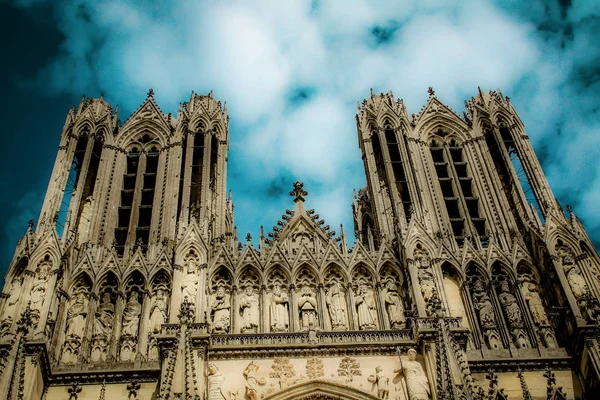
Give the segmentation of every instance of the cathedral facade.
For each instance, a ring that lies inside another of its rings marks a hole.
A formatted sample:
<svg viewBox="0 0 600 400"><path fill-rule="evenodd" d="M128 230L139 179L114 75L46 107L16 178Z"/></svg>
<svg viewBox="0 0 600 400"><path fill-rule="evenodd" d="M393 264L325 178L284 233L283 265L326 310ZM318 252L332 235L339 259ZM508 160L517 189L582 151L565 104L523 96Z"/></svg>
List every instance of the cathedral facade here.
<svg viewBox="0 0 600 400"><path fill-rule="evenodd" d="M271 229L254 240L237 236L232 198L226 188L229 123L226 106L210 95L193 94L174 115L163 114L152 93L124 124L119 123L116 110L101 98L85 98L68 113L44 203L37 224L33 221L18 243L0 300L0 398L33 400L150 399L238 400L341 399L351 400L522 399L594 399L600 384L599 303L600 259L582 225L569 206L565 212L554 197L515 109L500 91L481 92L466 102L462 117L440 102L430 87L428 101L418 114L409 115L402 101L389 94L373 94L357 106L356 124L368 186L355 192L352 207L355 237L347 236L342 226L337 233L311 208L307 189L301 182L290 183L290 205Z"/></svg>

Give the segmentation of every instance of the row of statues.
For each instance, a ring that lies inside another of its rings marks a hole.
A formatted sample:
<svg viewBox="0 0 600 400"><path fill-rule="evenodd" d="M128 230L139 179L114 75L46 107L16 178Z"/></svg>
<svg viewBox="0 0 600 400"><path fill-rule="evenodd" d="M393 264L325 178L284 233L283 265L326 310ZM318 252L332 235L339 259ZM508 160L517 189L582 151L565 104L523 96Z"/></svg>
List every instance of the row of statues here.
<svg viewBox="0 0 600 400"><path fill-rule="evenodd" d="M270 332L288 332L290 328L290 299L287 293L283 291L281 285L275 284L264 311L268 315ZM240 332L245 333L259 333L261 301L253 286L248 285L240 295L237 306L240 317ZM354 299L357 321L359 330L374 330L380 328L377 303L372 290L366 285L360 285ZM332 330L349 330L349 319L346 295L341 284L335 282L328 290L325 297L325 302ZM212 333L228 333L231 325L231 299L223 287L218 287L210 303L210 311ZM319 303L310 286L304 286L300 292L297 299L298 319L301 330L308 330L322 325L319 321ZM405 323L404 308L403 301L398 292L396 284L390 281L386 286L384 301L387 315L391 329L401 329Z"/></svg>

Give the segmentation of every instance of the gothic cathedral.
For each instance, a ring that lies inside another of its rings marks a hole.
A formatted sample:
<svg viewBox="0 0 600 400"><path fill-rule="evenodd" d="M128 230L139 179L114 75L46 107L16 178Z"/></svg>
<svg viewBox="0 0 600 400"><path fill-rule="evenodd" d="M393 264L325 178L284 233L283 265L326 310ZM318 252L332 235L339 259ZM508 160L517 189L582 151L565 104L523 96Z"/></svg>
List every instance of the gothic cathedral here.
<svg viewBox="0 0 600 400"><path fill-rule="evenodd" d="M32 220L24 237L18 242L0 300L0 397L12 400L130 400L134 399L239 400L341 399L350 400L593 399L600 388L600 259L582 225L569 206L565 212L554 197L515 108L500 91L481 92L466 102L462 117L440 102L430 87L428 101L419 114L409 115L402 101L389 94L374 94L359 104L355 121L368 185L353 195L354 239L331 229L309 205L308 188L301 182L290 183L289 205L270 232L239 238L234 222L233 201L226 184L230 124L226 106L210 95L193 94L174 115L163 114L152 93L123 125L117 119L117 111L102 98L86 98L67 115L50 181L37 225Z"/></svg>

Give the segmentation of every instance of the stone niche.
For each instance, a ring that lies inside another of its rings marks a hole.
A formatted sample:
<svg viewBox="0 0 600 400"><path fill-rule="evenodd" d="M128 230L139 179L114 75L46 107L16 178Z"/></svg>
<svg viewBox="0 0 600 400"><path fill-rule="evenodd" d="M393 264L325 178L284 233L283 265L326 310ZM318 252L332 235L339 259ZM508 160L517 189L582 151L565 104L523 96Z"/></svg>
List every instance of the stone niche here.
<svg viewBox="0 0 600 400"><path fill-rule="evenodd" d="M211 391L217 400L219 391L227 399L239 399L252 398L261 399L279 398L278 393L288 392L292 388L318 381L325 385L331 384L330 388L352 388L378 398L377 376L387 378L389 389L389 399L408 399L406 385L403 374L399 373L400 363L397 356L352 356L348 357L317 357L295 358L279 357L272 359L263 359L221 360L209 362L208 399L212 400ZM425 370L421 356L416 359ZM403 362L408 359L403 355Z"/></svg>
<svg viewBox="0 0 600 400"><path fill-rule="evenodd" d="M124 400L129 399L129 391L127 388L128 384L106 384L104 394L104 398L112 400ZM102 385L81 385L81 391L77 396L77 400L97 400L100 398L102 391ZM46 400L62 400L69 399L69 386L53 386L48 389ZM140 388L137 392L137 399L152 399L155 394L158 384L157 382L148 382L146 383L140 383Z"/></svg>

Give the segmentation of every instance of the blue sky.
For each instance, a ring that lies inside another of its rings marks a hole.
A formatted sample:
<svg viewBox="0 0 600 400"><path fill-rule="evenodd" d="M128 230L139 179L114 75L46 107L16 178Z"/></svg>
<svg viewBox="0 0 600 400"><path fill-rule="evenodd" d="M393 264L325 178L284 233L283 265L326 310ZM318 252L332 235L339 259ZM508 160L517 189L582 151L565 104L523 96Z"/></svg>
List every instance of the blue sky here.
<svg viewBox="0 0 600 400"><path fill-rule="evenodd" d="M571 204L598 246L600 242L600 178L599 174L600 142L600 2L596 0L511 1L465 0L380 1L329 1L323 0L241 1L21 0L0 3L0 23L5 59L0 71L5 95L0 99L4 123L4 154L0 176L0 270L6 269L18 238L24 233L29 219L38 217L67 109L78 102L81 95L98 96L103 93L108 102L119 105L121 121L140 105L151 86L163 111L176 113L179 102L188 100L192 90L203 94L213 89L215 98L227 102L231 118L228 186L233 192L240 237L250 231L256 238L261 224L269 229L292 203L288 193L294 180L302 180L310 194L306 201L337 231L341 222L352 239L351 190L365 186L355 124L356 103L369 95L370 88L403 98L410 114L418 112L427 99L427 86L433 86L439 99L461 113L464 100L476 94L478 85L485 91L500 88L518 110L555 193L562 204Z"/></svg>

